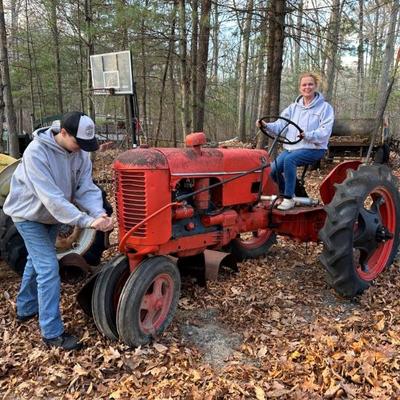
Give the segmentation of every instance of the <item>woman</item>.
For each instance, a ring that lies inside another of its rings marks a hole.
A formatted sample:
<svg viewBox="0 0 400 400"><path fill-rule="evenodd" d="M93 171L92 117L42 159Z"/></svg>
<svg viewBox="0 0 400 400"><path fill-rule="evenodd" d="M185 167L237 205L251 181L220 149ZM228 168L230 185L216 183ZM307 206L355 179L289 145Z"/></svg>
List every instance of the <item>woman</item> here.
<svg viewBox="0 0 400 400"><path fill-rule="evenodd" d="M282 112L281 116L294 121L302 130L301 134L293 125L289 125L286 130L286 138L292 141L298 140L299 136L303 139L298 143L293 145L283 144L284 150L272 164L271 175L274 180L279 186L280 193L285 197L277 208L281 210L287 210L291 209L296 205L293 199L296 181L296 167L311 164L323 157L326 151L334 120L334 112L332 106L326 102L322 94L317 91L319 80L316 74L310 73L304 73L300 76L299 83L299 88L300 94L294 102ZM256 124L259 128L261 123L267 130L273 134L277 134L284 128L287 123L283 120L278 120L272 123L267 123L263 121L259 120Z"/></svg>

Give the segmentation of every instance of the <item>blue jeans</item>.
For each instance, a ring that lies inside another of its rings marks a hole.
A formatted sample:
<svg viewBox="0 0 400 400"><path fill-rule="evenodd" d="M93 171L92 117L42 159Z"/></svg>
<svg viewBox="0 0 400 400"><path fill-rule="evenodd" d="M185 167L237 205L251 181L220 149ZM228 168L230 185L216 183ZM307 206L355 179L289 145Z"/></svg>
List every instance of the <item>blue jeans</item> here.
<svg viewBox="0 0 400 400"><path fill-rule="evenodd" d="M294 194L295 190L297 171L297 167L311 164L320 159L324 156L325 150L323 149L298 149L290 152L286 150L281 153L272 163L271 172L271 177L278 185L280 194L283 194L287 198L292 198Z"/></svg>
<svg viewBox="0 0 400 400"><path fill-rule="evenodd" d="M21 316L26 316L38 313L39 317L39 323L42 336L47 339L51 339L60 335L64 332L64 328L60 312L60 285L59 266L56 254L55 243L58 230L58 225L48 225L31 221L15 222L16 228L21 235L25 243L28 253L27 261L22 279L20 290L17 299L17 314Z"/></svg>

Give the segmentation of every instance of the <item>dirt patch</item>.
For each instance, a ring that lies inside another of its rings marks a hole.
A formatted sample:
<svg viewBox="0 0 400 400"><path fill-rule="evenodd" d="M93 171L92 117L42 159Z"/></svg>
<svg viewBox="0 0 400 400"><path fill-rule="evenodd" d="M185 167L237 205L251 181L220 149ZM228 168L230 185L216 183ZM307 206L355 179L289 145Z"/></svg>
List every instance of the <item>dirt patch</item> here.
<svg viewBox="0 0 400 400"><path fill-rule="evenodd" d="M207 309L209 310L183 311L177 317L181 322L180 330L184 341L197 347L202 353L204 363L209 364L217 368L221 368L226 364L230 357L240 345L243 337L239 334L231 331L225 326L218 321L218 311L214 309Z"/></svg>

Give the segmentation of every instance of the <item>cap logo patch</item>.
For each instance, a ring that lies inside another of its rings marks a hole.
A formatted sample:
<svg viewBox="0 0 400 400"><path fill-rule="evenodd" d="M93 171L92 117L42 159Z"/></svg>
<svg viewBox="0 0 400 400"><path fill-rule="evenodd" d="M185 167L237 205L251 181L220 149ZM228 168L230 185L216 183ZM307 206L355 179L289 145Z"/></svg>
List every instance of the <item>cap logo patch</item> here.
<svg viewBox="0 0 400 400"><path fill-rule="evenodd" d="M88 125L85 130L85 134L87 138L92 138L94 134L94 130L92 125Z"/></svg>

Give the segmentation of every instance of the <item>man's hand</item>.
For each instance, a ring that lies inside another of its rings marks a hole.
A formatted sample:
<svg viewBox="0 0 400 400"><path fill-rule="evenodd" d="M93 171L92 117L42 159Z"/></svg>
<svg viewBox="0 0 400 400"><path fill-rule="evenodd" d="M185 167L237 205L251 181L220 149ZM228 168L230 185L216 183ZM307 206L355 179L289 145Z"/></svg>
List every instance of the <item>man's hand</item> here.
<svg viewBox="0 0 400 400"><path fill-rule="evenodd" d="M94 220L90 227L94 229L99 230L104 232L111 231L113 228L113 222L111 217L109 217L105 214L103 214L103 215Z"/></svg>

